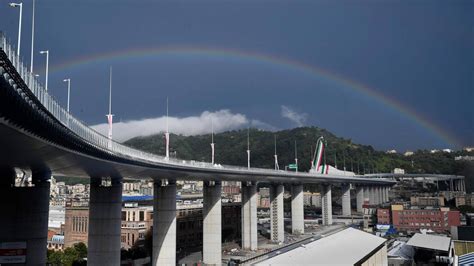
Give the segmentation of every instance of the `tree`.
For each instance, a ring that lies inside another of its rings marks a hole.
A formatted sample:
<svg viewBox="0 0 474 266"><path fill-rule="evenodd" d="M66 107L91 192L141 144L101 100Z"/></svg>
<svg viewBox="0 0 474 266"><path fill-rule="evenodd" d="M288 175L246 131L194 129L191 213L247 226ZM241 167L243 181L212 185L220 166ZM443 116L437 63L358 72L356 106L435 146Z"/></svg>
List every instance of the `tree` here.
<svg viewBox="0 0 474 266"><path fill-rule="evenodd" d="M78 266L87 265L86 261L83 259L87 257L87 246L83 243L77 243L72 246L65 249L63 251L59 251L47 250L47 260L48 264L55 266Z"/></svg>
<svg viewBox="0 0 474 266"><path fill-rule="evenodd" d="M48 264L49 264L53 266L59 266L63 265L64 257L64 253L61 251L56 251L48 250L48 255L47 260Z"/></svg>
<svg viewBox="0 0 474 266"><path fill-rule="evenodd" d="M73 247L77 252L78 257L81 259L87 258L87 246L82 242L81 242L73 245Z"/></svg>

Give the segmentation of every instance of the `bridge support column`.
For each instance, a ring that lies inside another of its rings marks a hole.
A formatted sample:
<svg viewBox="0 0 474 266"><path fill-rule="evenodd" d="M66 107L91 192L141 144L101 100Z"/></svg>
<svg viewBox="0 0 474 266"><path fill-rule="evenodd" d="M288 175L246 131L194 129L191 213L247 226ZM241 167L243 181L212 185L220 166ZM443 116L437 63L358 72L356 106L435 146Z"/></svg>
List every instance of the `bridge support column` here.
<svg viewBox="0 0 474 266"><path fill-rule="evenodd" d="M120 265L121 233L121 225L122 179L111 179L111 186L102 186L102 178L92 178L90 186L89 228L88 237L88 265L96 266L111 265Z"/></svg>
<svg viewBox="0 0 474 266"><path fill-rule="evenodd" d="M350 216L351 214L351 203L350 188L350 184L343 184L341 185L342 193L342 215L346 216Z"/></svg>
<svg viewBox="0 0 474 266"><path fill-rule="evenodd" d="M291 197L292 195L291 204L291 209L292 229L292 233L295 234L303 234L304 232L304 204L303 185L301 184L296 184L291 186Z"/></svg>
<svg viewBox="0 0 474 266"><path fill-rule="evenodd" d="M8 168L4 169L0 169L0 208L2 213L0 221L0 243L8 245L17 245L11 248L26 249L26 261L19 260L18 263L25 263L25 265L46 265L49 204L50 183L47 181L51 176L49 172L33 172L33 181L34 187L14 187L14 179L16 175L13 168ZM19 243L14 244L12 242Z"/></svg>
<svg viewBox="0 0 474 266"><path fill-rule="evenodd" d="M376 200L375 197L375 188L373 186L369 186L368 188L369 194L369 203L370 205L374 205L376 204L375 201Z"/></svg>
<svg viewBox="0 0 474 266"><path fill-rule="evenodd" d="M380 188L379 186L380 194L380 201L381 203L385 203L386 202L385 193L385 186L381 186Z"/></svg>
<svg viewBox="0 0 474 266"><path fill-rule="evenodd" d="M357 211L358 213L362 213L363 211L363 204L365 199L364 194L364 187L360 186L357 186L356 189L356 201Z"/></svg>
<svg viewBox="0 0 474 266"><path fill-rule="evenodd" d="M384 187L379 186L377 187L378 191L378 195L379 201L378 199L378 204L380 204L384 203L383 188Z"/></svg>
<svg viewBox="0 0 474 266"><path fill-rule="evenodd" d="M377 186L378 196L378 204L382 204L384 202L383 197L383 187L379 186Z"/></svg>
<svg viewBox="0 0 474 266"><path fill-rule="evenodd" d="M381 204L382 201L381 196L381 190L379 186L376 186L375 189L376 200L375 200L377 205Z"/></svg>
<svg viewBox="0 0 474 266"><path fill-rule="evenodd" d="M205 181L203 189L203 263L207 265L222 265L222 227L221 220L222 222L221 211L221 181Z"/></svg>
<svg viewBox="0 0 474 266"><path fill-rule="evenodd" d="M284 216L283 203L284 185L270 185L270 222L271 240L274 242L284 242Z"/></svg>
<svg viewBox="0 0 474 266"><path fill-rule="evenodd" d="M257 185L254 183L247 184L242 181L242 205L241 209L242 229L242 248L249 250L257 250L258 237L257 224Z"/></svg>
<svg viewBox="0 0 474 266"><path fill-rule="evenodd" d="M153 206L154 210L153 229L153 244L152 265L156 266L161 265L176 265L176 181L170 181L167 183L159 181L154 181L154 199Z"/></svg>
<svg viewBox="0 0 474 266"><path fill-rule="evenodd" d="M332 186L329 184L325 184L327 185L322 185L323 190L322 191L322 195L321 199L322 203L322 224L325 225L332 225L332 196L331 192Z"/></svg>

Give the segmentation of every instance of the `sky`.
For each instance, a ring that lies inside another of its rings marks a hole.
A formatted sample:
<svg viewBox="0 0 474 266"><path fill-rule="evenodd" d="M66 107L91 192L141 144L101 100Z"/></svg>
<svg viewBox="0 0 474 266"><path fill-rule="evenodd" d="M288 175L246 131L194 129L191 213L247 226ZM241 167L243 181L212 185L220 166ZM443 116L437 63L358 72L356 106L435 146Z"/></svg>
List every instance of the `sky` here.
<svg viewBox="0 0 474 266"><path fill-rule="evenodd" d="M351 1L286 1L282 0L266 1L225 1L75 0L71 1L49 0L36 0L34 71L43 82L45 75L45 57L38 52L47 48L50 52L49 91L62 103L66 103L67 91L63 78L71 78L71 113L104 133L108 107L109 67L113 68L113 90L114 138L122 141L134 136L155 134L166 129L166 99L169 99L169 130L173 133L188 135L209 133L213 127L217 132L248 127L275 130L304 126L314 126L325 128L339 136L383 150L388 149L407 150L441 148L457 148L474 145L474 1L377 1L373 0ZM8 1L0 0L0 30L16 45L18 33L18 9L8 7ZM32 1L24 1L21 52L23 60L30 65Z"/></svg>

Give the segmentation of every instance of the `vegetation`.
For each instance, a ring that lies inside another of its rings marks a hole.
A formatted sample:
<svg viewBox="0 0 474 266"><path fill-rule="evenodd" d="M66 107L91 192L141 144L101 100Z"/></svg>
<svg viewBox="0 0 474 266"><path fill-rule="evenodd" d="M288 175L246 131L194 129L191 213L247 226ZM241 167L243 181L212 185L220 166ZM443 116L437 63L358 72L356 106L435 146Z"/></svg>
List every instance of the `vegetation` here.
<svg viewBox="0 0 474 266"><path fill-rule="evenodd" d="M57 266L78 266L87 265L85 258L87 258L87 247L83 242L77 243L72 246L74 247L68 247L62 251L58 251L48 250L47 257L47 261L48 265Z"/></svg>
<svg viewBox="0 0 474 266"><path fill-rule="evenodd" d="M361 173L390 172L395 168L405 169L407 173L460 174L467 168L463 164L454 160L454 156L467 155L467 152L460 152L447 153L441 152L435 153L425 150L416 151L412 156L406 156L399 154L388 154L382 151L375 150L372 146L356 144L349 139L340 138L324 129L313 127L302 127L289 130L284 130L277 132L271 132L254 129L250 129L250 145L252 166L266 168L274 168L274 135L277 135L277 152L281 170L287 165L294 162L294 150L295 140L297 140L299 167L300 171L308 171L314 151L317 138L323 135L327 142L326 157L327 163L334 165L337 161L338 168L343 169L344 163L347 170ZM213 139L216 144L215 158L216 163L243 166L247 165L247 130L237 130L216 134ZM210 135L191 136L174 135L170 137L171 156L175 153L177 158L187 160L210 161ZM165 154L163 134L134 138L124 143L138 149L161 155Z"/></svg>
<svg viewBox="0 0 474 266"><path fill-rule="evenodd" d="M91 183L89 182L91 181L87 178L73 177L57 176L54 176L57 182L65 182L66 185L85 184L83 185Z"/></svg>

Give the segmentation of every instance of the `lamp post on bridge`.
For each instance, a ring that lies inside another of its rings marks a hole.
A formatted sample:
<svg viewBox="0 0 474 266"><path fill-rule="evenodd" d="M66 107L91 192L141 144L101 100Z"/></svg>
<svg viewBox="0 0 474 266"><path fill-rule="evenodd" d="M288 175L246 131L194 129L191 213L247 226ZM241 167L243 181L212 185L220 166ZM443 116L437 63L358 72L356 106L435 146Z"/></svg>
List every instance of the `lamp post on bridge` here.
<svg viewBox="0 0 474 266"><path fill-rule="evenodd" d="M211 145L210 143L211 147L211 163L213 166L215 162L214 158L215 154L215 150L214 135L214 130L213 121L211 117Z"/></svg>
<svg viewBox="0 0 474 266"><path fill-rule="evenodd" d="M109 78L109 113L106 115L108 124L108 146L110 150L112 148L112 144L113 124L113 114L111 113L112 109L112 67L110 67Z"/></svg>
<svg viewBox="0 0 474 266"><path fill-rule="evenodd" d="M48 91L48 83L49 67L49 50L44 50L39 52L41 53L39 54L46 54L46 68L45 85L45 90Z"/></svg>
<svg viewBox="0 0 474 266"><path fill-rule="evenodd" d="M68 83L67 92L67 111L69 114L70 110L70 80L71 82L70 78L66 78L68 79L64 79L63 82L67 82Z"/></svg>
<svg viewBox="0 0 474 266"><path fill-rule="evenodd" d="M247 160L248 164L248 168L250 171L250 139L249 141L250 128L248 128L247 141L247 152L248 162Z"/></svg>
<svg viewBox="0 0 474 266"><path fill-rule="evenodd" d="M166 109L166 125L165 140L165 144L166 150L165 159L168 160L169 160L169 120L168 122L169 116L169 103L168 98L167 96Z"/></svg>
<svg viewBox="0 0 474 266"><path fill-rule="evenodd" d="M274 148L275 152L274 156L275 162L275 170L279 170L278 157L277 153L276 134L274 136Z"/></svg>
<svg viewBox="0 0 474 266"><path fill-rule="evenodd" d="M295 145L295 157L296 173L298 172L298 165L297 150L297 144L296 140L294 141Z"/></svg>
<svg viewBox="0 0 474 266"><path fill-rule="evenodd" d="M21 37L22 19L22 2L19 3L9 3L9 6L13 8L19 7L20 8L19 19L18 39L17 54L18 57L20 54Z"/></svg>
<svg viewBox="0 0 474 266"><path fill-rule="evenodd" d="M32 27L31 44L31 56L30 61L31 59L30 66L30 72L33 73L34 52L34 42L35 24L35 0L33 0L32 3Z"/></svg>

